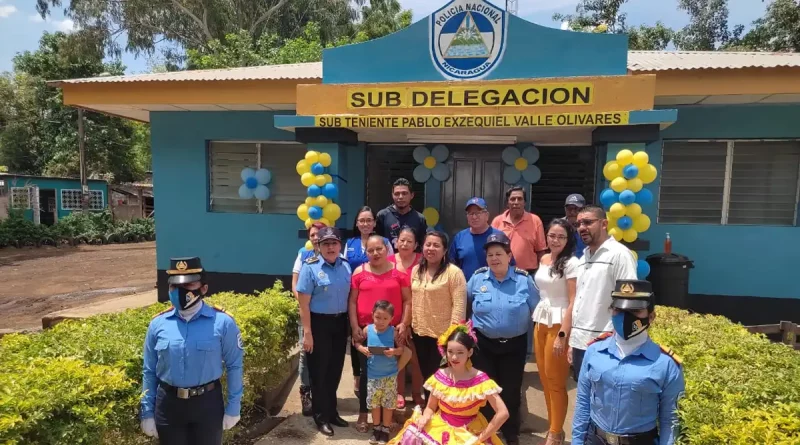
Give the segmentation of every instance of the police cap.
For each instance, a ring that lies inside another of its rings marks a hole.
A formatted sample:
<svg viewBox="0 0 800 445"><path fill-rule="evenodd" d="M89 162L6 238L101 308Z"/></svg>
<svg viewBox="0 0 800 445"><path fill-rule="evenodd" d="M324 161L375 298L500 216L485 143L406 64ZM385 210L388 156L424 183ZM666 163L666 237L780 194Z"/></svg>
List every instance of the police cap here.
<svg viewBox="0 0 800 445"><path fill-rule="evenodd" d="M337 229L333 227L325 227L320 229L318 233L318 241L320 244L325 241L329 240L333 240L337 241L341 244L341 238Z"/></svg>
<svg viewBox="0 0 800 445"><path fill-rule="evenodd" d="M612 307L624 310L634 310L645 309L654 304L653 297L652 286L649 281L639 280L616 280L615 288L611 295L612 297Z"/></svg>
<svg viewBox="0 0 800 445"><path fill-rule="evenodd" d="M204 271L199 257L186 257L182 258L170 258L170 267L167 271L169 284L182 284L200 281Z"/></svg>
<svg viewBox="0 0 800 445"><path fill-rule="evenodd" d="M502 232L497 233L493 233L489 235L484 245L484 249L488 249L489 246L494 245L502 245L507 247L510 246L510 239Z"/></svg>

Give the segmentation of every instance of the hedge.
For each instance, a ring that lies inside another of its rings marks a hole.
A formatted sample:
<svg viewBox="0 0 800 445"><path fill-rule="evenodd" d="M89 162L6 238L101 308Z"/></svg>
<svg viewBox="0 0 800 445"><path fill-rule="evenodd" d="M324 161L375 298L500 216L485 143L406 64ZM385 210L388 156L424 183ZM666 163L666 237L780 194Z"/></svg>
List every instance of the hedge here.
<svg viewBox="0 0 800 445"><path fill-rule="evenodd" d="M772 342L762 335L751 334L743 326L733 323L724 317L699 315L672 308L658 307L652 335L656 342L671 347L682 359L686 382L686 395L679 403L679 413L682 426L682 435L677 443L696 445L744 444L800 445L800 353L783 344Z"/></svg>
<svg viewBox="0 0 800 445"><path fill-rule="evenodd" d="M169 304L155 304L146 308L131 310L119 314L103 315L79 321L65 321L41 333L8 335L0 339L0 444L125 444L150 443L139 431L138 417L142 374L142 347L148 324L154 315L168 308ZM209 302L223 308L235 318L241 330L245 346L245 389L242 405L244 419L255 409L255 401L263 391L274 388L284 376L289 352L297 343L297 303L278 281L274 287L254 296L221 293L209 298Z"/></svg>

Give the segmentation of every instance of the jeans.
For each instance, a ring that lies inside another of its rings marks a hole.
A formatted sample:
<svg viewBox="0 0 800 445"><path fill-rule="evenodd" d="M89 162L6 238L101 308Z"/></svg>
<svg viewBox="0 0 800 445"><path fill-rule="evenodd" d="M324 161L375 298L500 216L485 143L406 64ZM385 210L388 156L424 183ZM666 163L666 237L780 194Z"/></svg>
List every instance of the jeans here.
<svg viewBox="0 0 800 445"><path fill-rule="evenodd" d="M299 360L298 371L302 387L310 388L311 384L307 363L307 358L305 352L301 350ZM304 334L304 330L302 324L299 324L298 328L300 345L302 349L303 338Z"/></svg>

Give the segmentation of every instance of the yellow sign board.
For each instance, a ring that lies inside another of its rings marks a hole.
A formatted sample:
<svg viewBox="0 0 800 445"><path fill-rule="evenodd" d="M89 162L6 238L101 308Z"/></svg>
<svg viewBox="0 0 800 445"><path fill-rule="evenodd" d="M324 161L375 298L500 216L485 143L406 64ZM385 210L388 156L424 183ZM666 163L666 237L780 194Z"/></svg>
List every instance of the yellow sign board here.
<svg viewBox="0 0 800 445"><path fill-rule="evenodd" d="M624 111L602 112L525 114L476 115L371 115L367 116L351 115L325 115L315 116L315 126L329 128L363 128L386 129L427 128L507 128L552 127L606 126L625 125L629 124L629 111Z"/></svg>
<svg viewBox="0 0 800 445"><path fill-rule="evenodd" d="M462 108L527 107L591 105L594 101L594 84L587 82L563 82L559 83L513 84L485 86L459 86L421 87L351 88L347 90L347 105L349 109L357 110L364 109L393 109L404 108L409 109L432 108Z"/></svg>

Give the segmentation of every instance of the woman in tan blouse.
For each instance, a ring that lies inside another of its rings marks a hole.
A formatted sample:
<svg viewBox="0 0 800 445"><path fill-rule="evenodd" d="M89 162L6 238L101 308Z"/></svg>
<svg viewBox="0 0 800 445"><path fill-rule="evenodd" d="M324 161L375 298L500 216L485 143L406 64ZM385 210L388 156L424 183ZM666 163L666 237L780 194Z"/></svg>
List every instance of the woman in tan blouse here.
<svg viewBox="0 0 800 445"><path fill-rule="evenodd" d="M412 321L413 339L424 381L434 374L439 367L442 357L438 351L437 340L452 324L457 324L465 320L466 312L466 283L462 270L449 262L447 236L438 230L426 233L422 251L423 255L419 265L415 266L411 273L412 305Z"/></svg>

